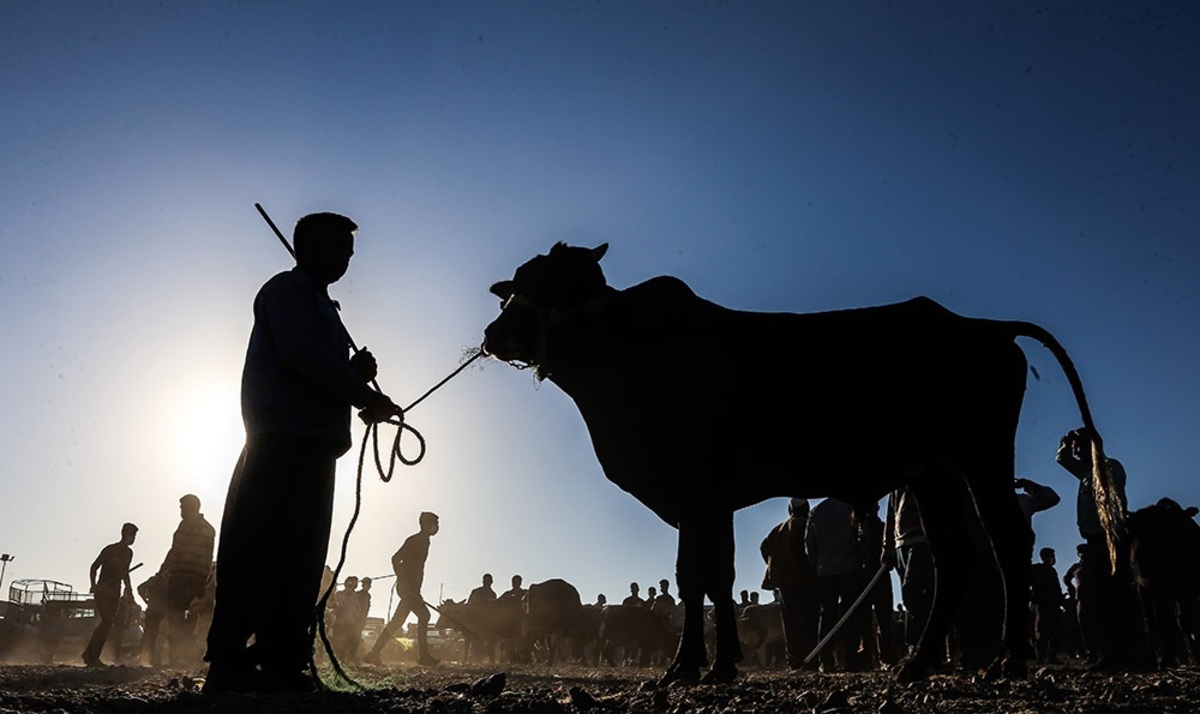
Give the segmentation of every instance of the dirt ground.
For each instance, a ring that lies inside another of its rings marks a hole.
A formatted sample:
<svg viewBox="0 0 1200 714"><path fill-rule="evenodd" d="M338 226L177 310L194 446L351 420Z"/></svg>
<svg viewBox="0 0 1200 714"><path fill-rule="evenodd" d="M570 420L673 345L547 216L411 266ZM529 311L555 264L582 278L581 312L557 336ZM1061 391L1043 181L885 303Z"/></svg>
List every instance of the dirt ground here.
<svg viewBox="0 0 1200 714"><path fill-rule="evenodd" d="M898 714L938 713L1037 714L1044 712L1200 713L1200 670L1184 669L1145 674L1103 675L1064 665L1034 670L1026 680L989 682L961 675L936 675L924 682L900 685L885 673L844 675L790 674L780 671L745 671L734 685L654 687L658 669L521 666L499 668L445 664L432 668L403 665L350 669L365 688L360 690L330 682L336 688L312 694L204 696L198 692L202 670L190 673L135 667L89 669L78 666L0 665L0 714L35 712L54 714L182 712L371 712L445 714L528 712L550 714L576 712L729 713L820 712Z"/></svg>

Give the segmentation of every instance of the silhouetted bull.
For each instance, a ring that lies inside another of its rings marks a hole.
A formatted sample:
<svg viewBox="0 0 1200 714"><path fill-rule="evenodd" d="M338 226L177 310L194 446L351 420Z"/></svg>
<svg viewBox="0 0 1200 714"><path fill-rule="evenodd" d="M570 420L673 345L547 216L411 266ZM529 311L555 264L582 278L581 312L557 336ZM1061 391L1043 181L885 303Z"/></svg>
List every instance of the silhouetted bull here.
<svg viewBox="0 0 1200 714"><path fill-rule="evenodd" d="M538 648L546 653L547 664L554 665L560 641L569 640L574 648L570 654L576 658L582 658L587 636L583 607L577 588L560 578L531 584L524 598L524 614L523 631L526 639L532 647L531 656L536 663Z"/></svg>
<svg viewBox="0 0 1200 714"><path fill-rule="evenodd" d="M660 616L647 608L635 605L607 605L603 609L598 638L600 653L598 659L615 665L635 660L638 666L648 666L655 655L666 655L675 644L675 638L668 625Z"/></svg>
<svg viewBox="0 0 1200 714"><path fill-rule="evenodd" d="M1199 660L1197 648L1200 643L1200 525L1193 519L1200 510L1193 506L1186 509L1170 498L1163 498L1153 505L1136 510L1128 516L1131 564L1146 615L1151 640L1158 652L1162 667L1172 667L1187 661L1189 652Z"/></svg>
<svg viewBox="0 0 1200 714"><path fill-rule="evenodd" d="M907 483L918 501L939 572L933 608L919 647L897 672L906 681L923 676L945 637L971 566L972 548L963 536L967 499L972 499L1004 575L1007 597L1005 650L997 661L1009 675L1023 673L1028 644L1025 631L1030 533L1019 512L1014 491L1014 442L1025 385L1026 359L1013 338L1029 335L1053 352L1071 384L1084 425L1094 436L1095 492L1113 538L1121 521L1106 464L1077 373L1064 350L1048 332L1034 324L965 318L923 297L896 305L813 314L759 313L731 310L698 297L678 278L659 277L621 291L607 285L599 264L608 244L591 249L560 244L518 268L512 280L496 283L490 290L502 300L502 314L486 328L484 350L499 359L528 365L563 389L578 405L606 476L679 530L677 580L686 620L677 653L662 680L696 679L706 662L702 608L705 595L714 603L717 646L707 681L730 681L741 658L732 599L734 511L772 497L834 497L854 503L868 503Z"/></svg>
<svg viewBox="0 0 1200 714"><path fill-rule="evenodd" d="M450 627L462 632L464 646L462 662L467 664L472 658L481 659L481 654L494 662L501 659L525 661L527 649L522 640L523 609L521 601L516 598L503 598L498 600L470 603L447 600L441 603L438 608L440 615L434 626L440 631ZM501 653L495 652L497 645L501 647Z"/></svg>

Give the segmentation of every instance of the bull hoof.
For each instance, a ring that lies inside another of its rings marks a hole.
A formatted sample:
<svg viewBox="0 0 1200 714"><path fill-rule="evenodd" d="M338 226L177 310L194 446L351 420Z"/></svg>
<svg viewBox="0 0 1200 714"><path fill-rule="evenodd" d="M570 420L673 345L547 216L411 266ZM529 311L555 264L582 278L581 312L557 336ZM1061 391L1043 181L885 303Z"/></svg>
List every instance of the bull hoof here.
<svg viewBox="0 0 1200 714"><path fill-rule="evenodd" d="M895 668L895 678L897 682L904 683L909 683L923 680L927 678L929 667L924 661L919 660L914 657L910 657Z"/></svg>
<svg viewBox="0 0 1200 714"><path fill-rule="evenodd" d="M731 683L737 679L738 671L735 665L731 663L727 664L719 664L715 663L706 674L700 679L700 683L705 685L714 684L724 684Z"/></svg>
<svg viewBox="0 0 1200 714"><path fill-rule="evenodd" d="M1027 664L1025 658L1009 656L1003 659L1001 663L1001 671L1004 677L1011 679L1023 679L1027 678L1028 674Z"/></svg>
<svg viewBox="0 0 1200 714"><path fill-rule="evenodd" d="M666 687L676 682L687 684L694 684L700 680L699 667L686 665L672 664L658 681L658 687Z"/></svg>

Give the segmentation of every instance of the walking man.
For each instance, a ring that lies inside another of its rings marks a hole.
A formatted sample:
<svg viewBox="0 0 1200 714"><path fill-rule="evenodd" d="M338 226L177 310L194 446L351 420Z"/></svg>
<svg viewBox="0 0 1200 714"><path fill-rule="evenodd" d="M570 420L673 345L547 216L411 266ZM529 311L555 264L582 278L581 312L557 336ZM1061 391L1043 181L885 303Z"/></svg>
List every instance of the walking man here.
<svg viewBox="0 0 1200 714"><path fill-rule="evenodd" d="M392 559L393 570L396 577L396 591L400 599L395 612L378 637L372 649L365 659L366 664L382 665L381 653L384 646L391 641L395 630L402 627L409 614L416 614L417 620L418 664L434 666L439 662L429 654L427 642L427 630L430 619L430 612L420 592L423 583L425 563L427 559L430 545L430 538L439 531L439 517L432 512L421 512L419 519L420 532L408 537Z"/></svg>
<svg viewBox="0 0 1200 714"><path fill-rule="evenodd" d="M132 558L131 546L139 529L133 523L125 523L122 528L120 540L104 547L91 565L89 576L91 592L94 596L99 621L82 656L84 663L89 667L105 666L99 658L111 630L122 598L132 598L132 589L129 575Z"/></svg>

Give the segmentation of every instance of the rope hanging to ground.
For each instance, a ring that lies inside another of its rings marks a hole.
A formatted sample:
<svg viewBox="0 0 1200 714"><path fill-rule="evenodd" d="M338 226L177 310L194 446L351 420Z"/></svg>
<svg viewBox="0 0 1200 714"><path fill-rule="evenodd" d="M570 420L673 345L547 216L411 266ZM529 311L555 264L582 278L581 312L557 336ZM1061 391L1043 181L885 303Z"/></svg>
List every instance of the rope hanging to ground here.
<svg viewBox="0 0 1200 714"><path fill-rule="evenodd" d="M400 416L383 422L367 424L361 443L357 467L355 487L355 500L352 515L343 537L337 565L333 572L332 582L321 596L314 613L315 625L310 634L313 639L319 634L324 649L337 676L357 689L364 689L363 685L352 678L345 671L334 652L327 636L324 615L328 601L334 592L347 556L349 539L361 512L363 476L368 440L372 443L376 468L381 480L385 483L390 482L394 474L397 461L407 466L413 466L422 461L427 451L424 437L414 428L405 422L404 416L411 410L485 354L477 347L462 364L405 408ZM390 450L387 468L384 468L379 448L379 426L383 423L394 425L397 429ZM401 450L402 438L406 431L411 432L418 442L418 453L411 458L405 456ZM326 687L319 675L310 638L309 668L315 682L321 687Z"/></svg>

